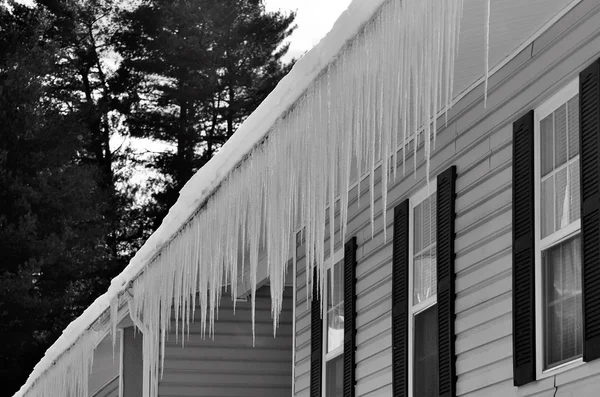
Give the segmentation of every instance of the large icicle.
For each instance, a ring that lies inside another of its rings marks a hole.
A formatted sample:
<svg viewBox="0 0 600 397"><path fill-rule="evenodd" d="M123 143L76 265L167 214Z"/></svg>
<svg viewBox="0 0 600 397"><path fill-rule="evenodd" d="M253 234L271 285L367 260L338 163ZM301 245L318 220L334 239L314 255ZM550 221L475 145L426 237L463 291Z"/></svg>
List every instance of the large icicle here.
<svg viewBox="0 0 600 397"><path fill-rule="evenodd" d="M398 150L402 150L402 168L412 155L416 174L418 141L423 140L427 175L429 171L429 158L437 131L437 118L447 112L453 98L452 88L463 0L390 0L341 51L289 110L279 118L267 135L224 180L180 230L124 289L130 289L129 308L132 319L144 335L144 396L156 397L167 335L173 322L184 344L185 331L198 308L202 335L214 336L218 307L224 287L230 285L232 300L237 294L238 268L248 275L251 288L253 333L258 269L264 262L270 282L274 328L278 325L290 248L290 238L301 226L306 249L307 293L316 282L320 296L325 292L325 263L339 243L345 241L347 232L349 193L353 177L357 179L359 203L364 172L368 171L372 234L386 231L387 188L392 175L396 176ZM77 372L71 391L56 386L51 394L43 394L39 387L25 396L46 397L62 395L75 396L83 383L82 372ZM88 357L94 349L82 341L81 357L68 362L77 362L77 371L89 371ZM118 300L111 302L111 321L116 324ZM382 201L377 201L376 188L382 191Z"/></svg>
<svg viewBox="0 0 600 397"><path fill-rule="evenodd" d="M88 397L88 383L93 363L94 350L104 335L93 330L87 330L81 336L60 358L51 369L43 373L32 385L26 394L29 397L53 397L58 396L81 397Z"/></svg>
<svg viewBox="0 0 600 397"><path fill-rule="evenodd" d="M491 5L491 0L487 0L486 12L485 33L485 65L484 88L484 107L487 107L488 86L489 74L489 62L490 40L490 27Z"/></svg>
<svg viewBox="0 0 600 397"><path fill-rule="evenodd" d="M263 255L270 283L274 332L281 310L286 268L295 230L302 224L306 250L306 274L308 285L318 283L320 295L325 291L325 259L332 256L336 243L345 239L348 216L348 192L353 171L359 180L365 170L369 172L369 193L372 233L382 228L385 237L388 180L396 173L398 150L403 150L402 158L406 159L408 145L414 146L413 158L421 138L424 144L427 175L429 171L429 158L437 130L437 117L448 110L452 96L452 82L462 11L462 0L406 0L388 2L355 39L350 42L290 110L275 125L266 139L249 154L243 164L236 168L163 252L132 285L131 311L149 343L144 348L144 368L150 380L147 385L150 397L155 397L160 356L164 358L164 344L172 319L182 338L198 301L202 331L211 336L215 330L215 320L223 286L230 285L233 299L237 293L238 269L249 268L253 314L259 261ZM375 202L377 187L382 191L382 203ZM381 211L383 226L374 226ZM317 269L317 278L313 280L313 266ZM154 340L160 348L149 345Z"/></svg>

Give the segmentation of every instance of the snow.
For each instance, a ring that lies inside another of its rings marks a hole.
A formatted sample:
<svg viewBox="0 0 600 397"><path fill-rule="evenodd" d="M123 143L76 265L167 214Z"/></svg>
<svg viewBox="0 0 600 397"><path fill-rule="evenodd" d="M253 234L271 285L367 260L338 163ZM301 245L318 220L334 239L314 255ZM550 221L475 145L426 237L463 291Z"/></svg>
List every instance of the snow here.
<svg viewBox="0 0 600 397"><path fill-rule="evenodd" d="M437 114L449 107L463 0L399 0L355 0L336 22L329 34L302 58L211 161L200 170L181 190L179 199L158 229L138 252L124 271L112 281L110 288L67 328L34 369L26 383L15 396L33 396L80 395L86 371L90 372L97 332L90 329L99 317L109 310L114 333L120 296L127 290L129 309L133 321L144 333L144 372L151 380L144 383L144 396L156 397L161 358L173 308L183 337L194 315L198 290L201 326L212 336L222 285L237 279L239 253L249 260L253 311L259 248L266 248L275 329L281 307L290 236L297 225L304 225L306 230L307 266L316 266L321 294L324 288L325 239L334 232L334 212L325 208L340 194L340 239L345 240L349 188L352 159L361 167L364 161L372 175L381 161L383 202L386 203L391 158L396 165L397 147L405 147L401 156L406 157L406 143L421 130L428 160L435 140ZM374 216L374 181L370 177L371 222ZM314 282L311 269L307 269L308 285ZM236 296L236 282L231 282L232 296ZM333 253L334 239L330 239L329 253ZM327 234L324 226L328 218L331 225ZM67 379L57 383L46 379Z"/></svg>

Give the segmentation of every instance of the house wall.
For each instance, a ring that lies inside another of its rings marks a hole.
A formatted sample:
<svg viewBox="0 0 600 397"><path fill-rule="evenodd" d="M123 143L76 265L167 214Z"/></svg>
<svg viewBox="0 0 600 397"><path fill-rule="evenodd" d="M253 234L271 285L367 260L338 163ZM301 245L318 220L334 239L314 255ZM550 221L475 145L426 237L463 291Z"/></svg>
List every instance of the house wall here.
<svg viewBox="0 0 600 397"><path fill-rule="evenodd" d="M512 262L511 255L512 233L512 123L527 111L537 106L572 79L587 65L600 56L600 3L596 0L583 0L490 78L487 107L483 108L483 86L479 86L462 98L450 111L447 128L441 128L431 160L431 177L453 164L457 166L456 237L456 312L457 394L461 396L549 396L596 396L600 377L600 360L579 366L519 388L513 387L512 350ZM389 188L386 225L383 225L380 171L375 173L375 228L373 236L371 231L368 183L361 183L361 206L357 206L357 187L351 190L347 236L356 235L358 239L357 308L356 396L392 396L391 305L391 276L393 208L425 185L425 164L422 147L417 153L416 178L413 172L413 154L408 152L405 176L401 176L402 164L398 178ZM310 307L307 302L304 248L300 246L297 252L295 396L308 397L310 389ZM336 235L336 249L341 249L341 243ZM384 226L387 233L387 242L384 238ZM446 126L441 118L439 125Z"/></svg>
<svg viewBox="0 0 600 397"><path fill-rule="evenodd" d="M255 348L253 344L251 317L251 302L237 302L235 316L233 312L233 304L229 296L223 296L219 308L218 318L215 322L214 339L201 337L200 322L190 323L189 340L186 335L184 349L181 344L181 328L176 338L174 321L169 334L165 351L164 374L159 384L159 397L203 396L220 397L284 397L291 395L292 365L292 322L293 318L292 287L287 288L284 293L283 307L276 338L273 337L273 321L271 317L271 303L269 285L256 290L256 321Z"/></svg>
<svg viewBox="0 0 600 397"><path fill-rule="evenodd" d="M122 369L121 374L122 378L121 383L122 390L121 397L143 397L143 380L144 376L143 367L143 334L133 326L122 329Z"/></svg>
<svg viewBox="0 0 600 397"><path fill-rule="evenodd" d="M119 397L119 377L117 376L97 390L92 396L95 397Z"/></svg>
<svg viewBox="0 0 600 397"><path fill-rule="evenodd" d="M89 379L88 388L90 396L105 397L113 396L106 390L110 391L115 379L116 379L117 393L118 395L118 379L120 364L120 343L116 343L113 351L113 341L111 336L107 335L98 345L94 351L94 357L92 369Z"/></svg>

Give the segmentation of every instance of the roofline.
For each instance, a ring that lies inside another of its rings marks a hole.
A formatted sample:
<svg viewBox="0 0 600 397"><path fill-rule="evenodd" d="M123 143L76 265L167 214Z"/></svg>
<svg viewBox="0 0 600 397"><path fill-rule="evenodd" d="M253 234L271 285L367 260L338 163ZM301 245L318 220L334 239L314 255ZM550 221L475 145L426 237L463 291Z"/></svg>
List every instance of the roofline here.
<svg viewBox="0 0 600 397"><path fill-rule="evenodd" d="M318 78L336 58L347 43L354 39L374 17L387 0L354 0L340 16L329 33L314 47L302 57L269 95L238 129L235 133L212 159L192 177L180 191L178 200L171 208L160 226L148 239L132 259L123 272L113 279L107 292L95 300L78 318L71 322L34 368L27 381L14 396L23 396L43 374L79 341L87 329L105 330L109 323L108 313L112 303L122 307L129 298L123 295L138 276L160 255L163 248L168 245L201 209L227 178L231 172L243 163L251 151L262 143L269 132L290 110L306 91L314 80ZM497 73L510 61L578 4L583 0L574 0L489 72L490 77ZM483 76L456 96L452 103L452 107L485 82ZM358 15L369 15L361 20ZM444 116L442 110L437 117Z"/></svg>
<svg viewBox="0 0 600 397"><path fill-rule="evenodd" d="M107 292L95 300L78 318L71 322L34 368L27 381L14 396L22 396L38 379L47 370L79 341L86 330L97 327L97 321L109 311L112 302L118 302L120 297L130 285L160 254L163 248L170 243L187 224L202 208L231 172L241 164L252 150L261 143L279 119L284 117L315 79L326 70L328 65L333 62L346 44L356 37L359 33L374 17L387 0L354 0L338 18L331 29L323 39L296 62L292 69L259 106L245 121L212 159L195 174L180 191L178 200L171 208L159 227L148 239L138 251L123 272L113 279Z"/></svg>

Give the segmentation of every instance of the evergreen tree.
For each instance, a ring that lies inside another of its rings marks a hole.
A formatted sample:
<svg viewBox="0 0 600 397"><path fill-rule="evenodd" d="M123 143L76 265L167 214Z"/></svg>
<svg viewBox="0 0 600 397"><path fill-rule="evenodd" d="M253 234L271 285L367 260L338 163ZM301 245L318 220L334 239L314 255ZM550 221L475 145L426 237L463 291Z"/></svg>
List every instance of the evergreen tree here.
<svg viewBox="0 0 600 397"><path fill-rule="evenodd" d="M60 48L47 38L53 23L52 18L43 8L29 9L13 2L11 12L5 7L0 6L0 101L0 283L0 332L3 340L0 346L0 375L4 390L10 395L25 381L33 366L62 331L98 294L98 290L107 285L102 271L109 257L105 242L107 230L102 214L105 210L101 186L97 183L99 168L86 161L86 133L76 113L70 111L63 101L58 99L52 82L58 73L57 61Z"/></svg>
<svg viewBox="0 0 600 397"><path fill-rule="evenodd" d="M119 167L131 161L131 153L127 150L111 148L111 143L116 135L124 133L120 125L122 116L115 107L118 103L110 83L112 75L111 64L115 62L115 55L111 42L111 38L118 27L115 23L116 9L116 0L39 0L38 5L45 8L53 16L52 27L48 33L48 38L56 42L61 49L52 85L56 88L56 98L68 105L86 127L86 147L87 161L96 165L100 170L98 182L102 188L103 198L106 202L104 216L111 227L106 242L111 252L111 260L116 263L115 268L121 270L126 263L128 255L123 256L124 252L130 252L139 246L140 240L132 235L141 232L131 227L131 217L137 213L134 203L134 192L128 182L129 175L127 168Z"/></svg>
<svg viewBox="0 0 600 397"><path fill-rule="evenodd" d="M153 181L165 185L155 195L156 205L149 214L157 227L169 207L176 201L178 192L194 173L213 156L216 150L229 138L240 123L253 111L292 66L281 63L281 57L289 50L285 40L292 33L295 14L266 13L262 0L150 0L135 9L121 13L122 30L115 37L116 48L124 59L113 83L122 93L122 112L128 114L127 122L131 135L164 142L165 150L154 156L148 166L156 170L161 178Z"/></svg>
<svg viewBox="0 0 600 397"><path fill-rule="evenodd" d="M293 29L294 14L266 13L260 0L146 0L136 8L117 8L117 0L38 0L32 9L8 0L8 9L0 0L0 253L0 333L4 338L0 348L0 380L9 396L21 386L37 361L65 327L108 287L110 281L125 265L132 254L159 223L184 183L210 158L291 67L280 60L289 47L284 42ZM150 159L136 157L133 151L115 147L114 137L130 136L161 142L166 147ZM141 194L130 181L139 163L157 172L156 184L149 186L155 204L141 207L135 198ZM119 6L130 7L126 1Z"/></svg>

